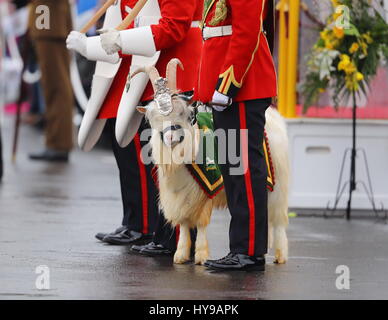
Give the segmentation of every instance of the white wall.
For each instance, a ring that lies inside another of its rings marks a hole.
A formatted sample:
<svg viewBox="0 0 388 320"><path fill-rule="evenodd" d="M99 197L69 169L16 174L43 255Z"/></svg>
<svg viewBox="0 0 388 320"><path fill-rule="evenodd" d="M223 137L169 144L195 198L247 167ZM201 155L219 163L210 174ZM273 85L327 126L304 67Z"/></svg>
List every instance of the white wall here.
<svg viewBox="0 0 388 320"><path fill-rule="evenodd" d="M292 175L290 207L297 208L326 208L328 201L333 202L335 196L344 150L351 146L351 120L333 119L294 119L288 121L288 126L290 141ZM358 120L358 147L363 147L367 151L370 172L377 204L383 202L385 207L388 208L388 121L372 120ZM364 193L357 190L354 194L354 209L369 209L370 205ZM366 171L363 159L359 154L357 165L357 179L367 182ZM346 161L344 178L347 182L350 172L350 158ZM340 204L340 208L345 208L348 192L348 187Z"/></svg>

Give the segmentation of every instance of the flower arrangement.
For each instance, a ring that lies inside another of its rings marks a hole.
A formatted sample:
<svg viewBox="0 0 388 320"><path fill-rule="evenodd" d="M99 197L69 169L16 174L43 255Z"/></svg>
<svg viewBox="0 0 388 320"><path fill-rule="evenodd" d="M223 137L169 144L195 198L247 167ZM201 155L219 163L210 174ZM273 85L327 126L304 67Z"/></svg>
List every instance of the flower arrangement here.
<svg viewBox="0 0 388 320"><path fill-rule="evenodd" d="M380 62L388 60L388 24L381 15L373 6L370 0L331 0L333 12L327 19L325 26L320 31L320 37L313 47L308 57L306 77L300 88L305 99L304 104L304 111L318 100L320 94L330 88L334 90L333 99L336 108L342 98L354 97L361 92L366 95L371 78L376 75Z"/></svg>

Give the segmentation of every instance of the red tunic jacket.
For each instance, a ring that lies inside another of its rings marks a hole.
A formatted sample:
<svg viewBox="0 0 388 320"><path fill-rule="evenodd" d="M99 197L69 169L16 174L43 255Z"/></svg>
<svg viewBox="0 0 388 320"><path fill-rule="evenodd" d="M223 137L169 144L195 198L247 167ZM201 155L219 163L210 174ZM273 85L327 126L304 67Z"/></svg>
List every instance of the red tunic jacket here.
<svg viewBox="0 0 388 320"><path fill-rule="evenodd" d="M266 37L263 31L263 22L267 13L268 0L206 0L205 5L205 13L203 21L204 26L212 27L232 25L233 35L211 38L204 42L198 83L196 89L196 99L205 103L211 101L214 91L218 91L233 98L235 102L263 98L269 98L277 95L276 73L273 61Z"/></svg>
<svg viewBox="0 0 388 320"><path fill-rule="evenodd" d="M203 0L158 0L161 11L161 18L158 25L151 25L154 38L156 49L162 53L156 66L161 76L165 77L167 63L173 58L179 58L185 67L184 75L180 69L177 77L178 87L181 91L192 91L197 81L198 72L201 50L202 38L200 29L191 27L191 22L201 20L203 8ZM113 118L117 117L117 111L125 86L131 63L131 56L124 55L119 69L103 104L100 111L98 118L102 119ZM121 7L123 18L125 18L127 14L125 10L125 5L133 8L138 0L121 0ZM141 101L145 101L152 100L154 93L150 82L145 91Z"/></svg>

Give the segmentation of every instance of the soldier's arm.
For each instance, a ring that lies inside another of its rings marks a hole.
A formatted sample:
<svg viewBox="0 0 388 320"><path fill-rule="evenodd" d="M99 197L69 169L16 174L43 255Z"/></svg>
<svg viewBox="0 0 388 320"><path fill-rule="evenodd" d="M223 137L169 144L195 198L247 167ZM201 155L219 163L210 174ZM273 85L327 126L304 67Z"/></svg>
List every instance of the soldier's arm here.
<svg viewBox="0 0 388 320"><path fill-rule="evenodd" d="M158 25L151 26L152 32L154 37L155 45L158 51L172 47L184 40L191 27L193 16L194 16L197 4L197 0L164 0L160 1L161 7L161 18Z"/></svg>
<svg viewBox="0 0 388 320"><path fill-rule="evenodd" d="M68 36L66 40L66 45L68 50L72 50L77 52L83 56L87 59L91 61L100 61L107 62L113 64L117 63L119 60L119 54L117 53L109 55L104 51L101 45L99 36L88 37L84 34L77 31L72 31Z"/></svg>
<svg viewBox="0 0 388 320"><path fill-rule="evenodd" d="M122 52L124 54L133 54L151 56L158 51L172 47L183 40L184 40L191 26L196 7L196 0L164 0L159 1L161 12L161 18L158 24L152 25L148 27L143 27L122 31L120 33Z"/></svg>

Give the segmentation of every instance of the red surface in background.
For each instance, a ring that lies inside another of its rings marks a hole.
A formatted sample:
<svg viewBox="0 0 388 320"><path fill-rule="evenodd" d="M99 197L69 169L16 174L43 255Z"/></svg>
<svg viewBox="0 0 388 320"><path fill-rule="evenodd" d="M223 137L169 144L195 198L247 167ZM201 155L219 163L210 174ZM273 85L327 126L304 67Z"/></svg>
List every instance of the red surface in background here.
<svg viewBox="0 0 388 320"><path fill-rule="evenodd" d="M348 107L339 107L337 111L333 106L319 107L310 107L305 115L302 112L302 106L298 105L297 108L297 115L302 117L315 118L338 118L343 119L352 118L352 108ZM357 118L362 119L388 119L388 106L373 107L369 106L367 107L359 107L357 110Z"/></svg>
<svg viewBox="0 0 388 320"><path fill-rule="evenodd" d="M371 82L370 85L371 90L367 97L360 100L360 106L357 110L357 117L361 119L388 119L388 70L384 67L380 67L377 74ZM341 107L337 110L333 107L329 105L332 102L322 102L325 100L321 100L321 103L319 107L311 107L306 114L302 114L302 107L297 105L297 114L300 116L312 118L335 118L344 119L352 118L352 107Z"/></svg>

